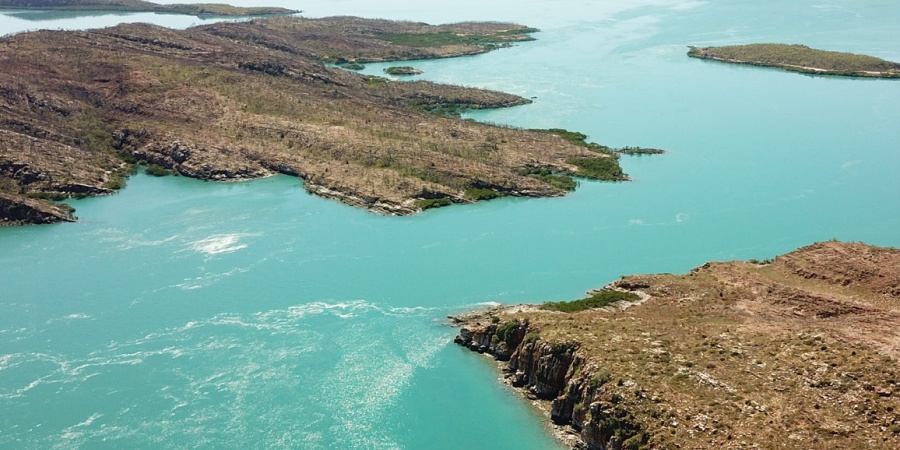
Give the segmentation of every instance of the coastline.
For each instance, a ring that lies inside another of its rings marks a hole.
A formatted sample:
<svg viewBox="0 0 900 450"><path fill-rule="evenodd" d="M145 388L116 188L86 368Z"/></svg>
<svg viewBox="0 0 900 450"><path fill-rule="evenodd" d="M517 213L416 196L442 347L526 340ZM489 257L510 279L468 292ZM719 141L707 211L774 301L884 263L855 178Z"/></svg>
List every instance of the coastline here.
<svg viewBox="0 0 900 450"><path fill-rule="evenodd" d="M819 50L800 45L772 44L748 44L742 45L715 47L701 47L689 46L688 57L733 64L772 68L809 75L895 79L900 78L900 64L865 55ZM756 55L749 58L741 58L733 56L740 54ZM875 66L881 66L879 70L872 70ZM822 63L809 62L818 60Z"/></svg>
<svg viewBox="0 0 900 450"><path fill-rule="evenodd" d="M882 369L891 374L900 354L900 250L849 243L821 242L778 257L771 261L707 263L684 275L631 275L606 286L641 294L641 300L626 306L570 313L542 310L539 305L497 306L449 318L460 330L454 343L496 359L504 381L547 414L558 438L573 448L743 448L750 444L767 448L789 440L799 448L811 448L825 441L843 447L895 448L900 442L900 419L893 413L900 405L899 380L881 378Z"/></svg>
<svg viewBox="0 0 900 450"><path fill-rule="evenodd" d="M324 64L356 61L446 58L487 52L530 39L533 28L507 23L466 23L439 25L346 17L315 19L280 17L236 23L217 23L178 31L140 23L87 31L37 31L2 38L0 65L10 68L0 79L0 98L5 104L0 132L11 145L0 149L0 189L16 195L61 199L75 196L108 194L122 188L136 163L151 166L158 175L169 173L210 181L241 181L280 173L304 179L308 192L381 214L408 215L430 208L507 196L551 197L564 195L578 186L573 177L610 181L627 181L616 154L605 147L585 142L585 135L564 130L525 130L461 120L452 115L468 109L489 109L526 105L532 100L500 92L421 81L401 82L351 72ZM52 60L40 62L46 48L55 48ZM94 61L92 70L77 70L84 61ZM46 76L48 65L60 71L52 77Z"/></svg>

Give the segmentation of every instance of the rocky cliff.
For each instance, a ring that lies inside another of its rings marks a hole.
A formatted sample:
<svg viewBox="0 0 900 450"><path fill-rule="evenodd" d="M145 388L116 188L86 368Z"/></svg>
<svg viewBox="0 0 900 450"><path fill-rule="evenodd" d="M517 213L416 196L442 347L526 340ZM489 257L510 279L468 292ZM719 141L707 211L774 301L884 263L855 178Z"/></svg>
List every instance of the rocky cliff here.
<svg viewBox="0 0 900 450"><path fill-rule="evenodd" d="M764 261L709 262L684 275L630 275L611 284L614 289L641 292L641 300L598 308L562 312L526 305L499 307L454 319L461 328L455 342L474 351L489 354L501 362L505 380L539 403L571 447L592 449L689 448L760 449L859 448L893 450L900 446L900 250L856 243L822 242Z"/></svg>
<svg viewBox="0 0 900 450"><path fill-rule="evenodd" d="M571 427L571 433L559 435L574 447L595 450L639 449L647 440L639 425L633 421L628 412L616 406L615 397L603 389L603 385L610 381L608 374L587 363L584 357L578 353L579 343L573 342L551 343L540 338L538 330L530 328L528 321L511 320L502 324L497 323L487 324L475 323L463 326L454 342L477 352L489 354L500 361L505 361L504 374L506 381L513 386L522 389L530 397L550 402L549 417L555 425Z"/></svg>
<svg viewBox="0 0 900 450"><path fill-rule="evenodd" d="M55 205L51 203L0 192L0 226L5 226L27 224L42 224L58 222L70 222L75 220L72 208L65 205Z"/></svg>

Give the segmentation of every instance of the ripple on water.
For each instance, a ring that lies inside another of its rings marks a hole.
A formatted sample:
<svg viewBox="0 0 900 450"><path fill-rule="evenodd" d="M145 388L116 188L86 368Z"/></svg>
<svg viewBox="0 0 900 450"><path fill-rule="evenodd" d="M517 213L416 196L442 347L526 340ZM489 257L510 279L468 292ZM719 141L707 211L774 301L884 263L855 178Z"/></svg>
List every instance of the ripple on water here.
<svg viewBox="0 0 900 450"><path fill-rule="evenodd" d="M18 427L0 438L0 447L23 439L50 448L89 447L100 443L163 448L192 447L228 442L236 446L259 446L291 448L328 448L340 445L355 448L397 448L396 440L379 426L418 369L429 367L438 351L448 343L448 329L434 325L435 318L449 312L427 307L389 307L362 300L346 302L314 302L247 314L223 313L157 331L129 342L114 342L81 356L29 353L0 355L0 407L16 399L32 404L47 401L68 405L55 420L40 427ZM91 399L104 396L105 400L99 404ZM53 389L38 389L53 384Z"/></svg>

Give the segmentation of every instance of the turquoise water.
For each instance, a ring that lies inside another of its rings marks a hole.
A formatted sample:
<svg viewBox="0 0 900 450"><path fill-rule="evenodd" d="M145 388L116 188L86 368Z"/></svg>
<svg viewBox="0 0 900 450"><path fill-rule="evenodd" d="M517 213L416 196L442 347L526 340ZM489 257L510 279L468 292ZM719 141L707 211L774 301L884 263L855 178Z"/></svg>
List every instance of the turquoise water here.
<svg viewBox="0 0 900 450"><path fill-rule="evenodd" d="M415 63L428 79L498 89L536 98L534 105L470 115L475 119L528 127L563 127L580 131L605 144L655 146L672 150L666 155L622 159L634 182L618 184L585 182L569 197L553 199L505 199L432 211L415 217L383 217L305 194L297 180L279 177L239 184L214 184L179 178L134 177L119 195L74 202L80 223L0 230L0 448L554 448L537 413L497 382L492 364L449 343L455 331L442 323L443 316L483 304L570 299L630 272L684 272L711 259L766 258L818 240L834 238L900 247L900 82L814 77L686 59L686 46L769 41L795 42L900 60L900 7L890 2L670 2L566 2L462 2L432 6L405 0L379 4L350 1L294 6L312 15L353 14L440 22L467 19L514 20L542 28L538 41L476 57ZM57 27L87 27L99 18L81 18L53 25ZM148 20L177 27L174 16L152 16ZM0 32L14 31L0 15Z"/></svg>

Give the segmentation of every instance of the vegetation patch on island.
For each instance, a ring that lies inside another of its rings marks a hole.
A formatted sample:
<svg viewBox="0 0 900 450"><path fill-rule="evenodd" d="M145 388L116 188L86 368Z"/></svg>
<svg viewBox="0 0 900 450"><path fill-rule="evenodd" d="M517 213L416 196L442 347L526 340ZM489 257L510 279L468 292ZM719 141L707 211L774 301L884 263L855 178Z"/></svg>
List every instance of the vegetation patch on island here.
<svg viewBox="0 0 900 450"><path fill-rule="evenodd" d="M621 181L627 178L618 165L617 155L566 130L533 131L456 119L463 110L509 107L530 103L528 99L499 92L419 81L402 82L350 72L321 63L358 64L363 60L394 60L460 56L488 50L483 47L462 45L410 47L383 40L384 35L450 33L455 35L522 36L531 31L525 26L500 23L469 23L433 26L419 23L351 18L306 19L297 17L278 17L174 30L147 24L125 24L110 28L84 31L39 31L0 38L0 190L14 203L56 207L46 200L110 194L123 187L128 176L141 166L151 175L175 174L204 180L237 181L282 174L300 178L311 193L384 214L410 214L430 208L507 196L540 197L565 195L577 185L572 176Z"/></svg>
<svg viewBox="0 0 900 450"><path fill-rule="evenodd" d="M900 447L900 287L900 249L833 241L818 243L769 260L709 262L684 275L628 275L584 300L498 307L450 319L462 328L454 342L500 360L505 380L546 411L560 436L573 448L604 449L679 448L860 448L892 450ZM619 297L622 293L641 297L641 301Z"/></svg>
<svg viewBox="0 0 900 450"><path fill-rule="evenodd" d="M418 75L424 73L423 71L410 66L395 66L384 69L384 72L390 75L399 76L405 76Z"/></svg>
<svg viewBox="0 0 900 450"><path fill-rule="evenodd" d="M241 7L218 3L170 4L161 4L140 0L43 0L39 2L31 0L0 0L0 9L47 10L78 11L142 12L191 15L198 16L236 16L241 17L294 14L300 11L277 7Z"/></svg>
<svg viewBox="0 0 900 450"><path fill-rule="evenodd" d="M885 78L900 78L900 64L871 56L858 54L813 49L803 45L773 44L749 44L717 47L689 47L688 56L703 59L707 59L729 63L771 67L807 74Z"/></svg>
<svg viewBox="0 0 900 450"><path fill-rule="evenodd" d="M552 311L557 311L569 313L610 306L619 302L633 302L641 299L638 295L632 292L623 291L611 289L603 289L598 291L593 292L589 297L577 300L570 301L548 302L540 305L540 309Z"/></svg>

